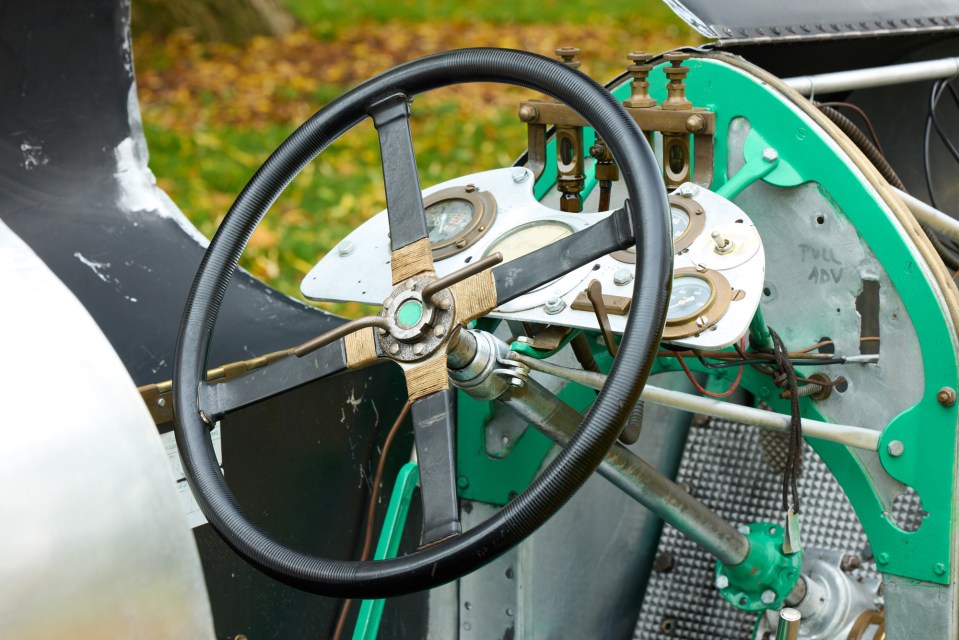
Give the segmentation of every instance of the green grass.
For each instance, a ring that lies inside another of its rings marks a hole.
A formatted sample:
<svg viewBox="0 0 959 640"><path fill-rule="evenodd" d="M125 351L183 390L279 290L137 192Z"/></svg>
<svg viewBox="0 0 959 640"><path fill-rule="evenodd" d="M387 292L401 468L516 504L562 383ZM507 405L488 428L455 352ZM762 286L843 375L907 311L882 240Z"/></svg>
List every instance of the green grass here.
<svg viewBox="0 0 959 640"><path fill-rule="evenodd" d="M360 22L478 21L506 24L523 24L588 23L593 20L628 21L640 17L667 25L675 24L677 20L670 9L661 0L541 0L537 2L451 2L447 0L419 0L415 2L385 2L381 0L286 0L286 3L297 18L321 32L333 33L340 28Z"/></svg>

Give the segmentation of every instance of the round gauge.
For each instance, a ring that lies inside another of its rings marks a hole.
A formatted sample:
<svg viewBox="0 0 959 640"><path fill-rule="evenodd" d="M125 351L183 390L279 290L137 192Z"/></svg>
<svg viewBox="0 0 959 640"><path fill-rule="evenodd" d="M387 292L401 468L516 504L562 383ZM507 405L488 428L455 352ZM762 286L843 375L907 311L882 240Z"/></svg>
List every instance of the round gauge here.
<svg viewBox="0 0 959 640"><path fill-rule="evenodd" d="M452 256L474 245L489 229L495 218L497 207L496 201L489 192L479 191L472 183L464 186L448 188L434 193L424 199L424 205L428 235L434 259L438 260Z"/></svg>
<svg viewBox="0 0 959 640"><path fill-rule="evenodd" d="M701 233L705 225L706 216L703 207L697 202L690 198L675 196L669 196L672 237L675 253L679 253L688 248ZM628 249L616 251L610 255L615 259L626 264L635 264L636 260L635 246Z"/></svg>
<svg viewBox="0 0 959 640"><path fill-rule="evenodd" d="M674 340L695 335L714 325L724 316L732 300L732 290L728 281L721 273L710 270L700 271L694 268L684 268L675 270L671 293L666 314L666 323L663 335L664 340Z"/></svg>
<svg viewBox="0 0 959 640"><path fill-rule="evenodd" d="M682 237L689 227L690 221L689 215L685 209L675 205L671 205L672 238L674 242L679 238Z"/></svg>
<svg viewBox="0 0 959 640"><path fill-rule="evenodd" d="M428 233L431 244L439 244L463 233L474 219L475 211L473 204L467 200L460 198L453 198L439 201L425 208Z"/></svg>
<svg viewBox="0 0 959 640"><path fill-rule="evenodd" d="M504 263L532 252L573 234L574 230L570 226L557 221L545 220L526 224L512 230L494 241L486 251L484 255L490 255L497 252L502 254Z"/></svg>

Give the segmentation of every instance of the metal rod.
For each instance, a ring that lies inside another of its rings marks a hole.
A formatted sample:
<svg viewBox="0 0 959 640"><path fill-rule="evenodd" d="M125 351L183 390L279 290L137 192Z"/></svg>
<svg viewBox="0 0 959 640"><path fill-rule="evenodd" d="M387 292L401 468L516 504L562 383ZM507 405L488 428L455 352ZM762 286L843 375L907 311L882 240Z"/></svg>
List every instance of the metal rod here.
<svg viewBox="0 0 959 640"><path fill-rule="evenodd" d="M434 294L491 267L495 266L503 261L503 256L499 253L495 253L464 267L447 275L437 279L427 284L422 291L422 296L425 301L429 301Z"/></svg>
<svg viewBox="0 0 959 640"><path fill-rule="evenodd" d="M597 471L601 475L701 546L708 552L728 566L738 565L748 556L750 546L746 537L735 528L648 463L617 443L607 454ZM560 445L565 445L577 430L583 417L531 378L523 388L513 388L498 398L508 407Z"/></svg>
<svg viewBox="0 0 959 640"><path fill-rule="evenodd" d="M808 96L860 89L947 78L959 75L959 58L952 57L933 60L813 75L801 76L784 79L785 83L803 95Z"/></svg>
<svg viewBox="0 0 959 640"><path fill-rule="evenodd" d="M778 630L777 628L776 640L797 640L799 632L801 616L798 610L790 608L785 608L780 611Z"/></svg>
<svg viewBox="0 0 959 640"><path fill-rule="evenodd" d="M293 353L298 357L302 357L339 339L344 337L349 334L367 327L377 327L388 329L390 324L387 319L381 316L368 316L347 322L317 337L313 338L294 348Z"/></svg>
<svg viewBox="0 0 959 640"><path fill-rule="evenodd" d="M654 386L646 384L641 397L645 401L691 412L747 424L776 431L786 432L790 429L791 417L787 415L743 406ZM880 432L866 428L825 422L802 418L803 435L871 451L878 451ZM605 384L606 375L561 366L515 353L510 356L532 369L566 379L590 388L599 389Z"/></svg>
<svg viewBox="0 0 959 640"><path fill-rule="evenodd" d="M959 241L959 221L926 203L903 191L895 189L897 194L907 206L919 222L924 224L952 240Z"/></svg>

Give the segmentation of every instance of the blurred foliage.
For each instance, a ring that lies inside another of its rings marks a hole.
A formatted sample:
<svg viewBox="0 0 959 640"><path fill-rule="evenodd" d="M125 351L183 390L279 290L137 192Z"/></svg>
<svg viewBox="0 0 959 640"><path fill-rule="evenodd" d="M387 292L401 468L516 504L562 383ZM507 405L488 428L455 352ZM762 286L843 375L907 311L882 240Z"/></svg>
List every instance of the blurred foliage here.
<svg viewBox="0 0 959 640"><path fill-rule="evenodd" d="M243 45L200 43L186 30L164 38L135 33L134 44L139 97L153 168L159 183L205 235L211 236L235 197L272 150L317 109L353 85L402 62L434 52L469 46L498 46L523 49L550 55L556 47L570 44L582 48L583 71L604 82L624 69L628 50L658 51L702 40L656 1L591 0L578 3L539 2L497 5L422 1L412 5L374 0L286 0L292 11L307 26L279 38L255 37ZM305 273L351 229L385 207L376 132L368 120L340 139L302 172L275 204L253 236L240 264L288 295L300 298L299 282ZM525 128L515 116L517 103L533 94L517 88L494 85L462 85L417 97L413 106L412 130L423 187L476 171L508 166L525 147ZM321 305L350 317L363 311L359 304Z"/></svg>

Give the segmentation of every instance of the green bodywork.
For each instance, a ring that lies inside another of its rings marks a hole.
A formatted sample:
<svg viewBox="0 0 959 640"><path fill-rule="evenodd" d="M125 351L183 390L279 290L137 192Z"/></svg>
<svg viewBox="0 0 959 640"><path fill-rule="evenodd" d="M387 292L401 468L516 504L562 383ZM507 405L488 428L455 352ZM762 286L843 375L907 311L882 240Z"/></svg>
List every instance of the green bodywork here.
<svg viewBox="0 0 959 640"><path fill-rule="evenodd" d="M925 383L921 400L889 423L882 432L879 460L888 474L917 491L928 515L916 531L904 531L890 518L860 458L843 445L817 440L809 441L843 487L865 529L881 572L947 585L952 571L950 547L954 517L953 504L957 406L943 407L936 399L940 388L956 389L959 377L952 333L938 297L896 223L888 218L880 199L836 145L822 138L794 105L757 79L716 59L690 59L691 72L686 93L693 102L716 113L714 177L711 189L732 198L758 178L779 187L792 187L815 181L854 226L887 271L917 330ZM461 497L504 505L511 493L523 490L540 467L550 447L549 440L531 428L500 458L486 454L485 427L492 409L460 393L458 459ZM727 134L732 119L747 116L751 129L744 151L746 166L734 176L727 175ZM788 414L789 408L768 377L748 368L743 372L742 385L777 411ZM583 410L595 398L593 392L569 384L560 396L578 409ZM553 188L556 175L555 162L549 163L534 191L540 199ZM661 66L650 74L653 98L665 99L665 79ZM805 417L823 420L814 402L804 397L801 406ZM893 439L904 443L904 454L890 457L886 448ZM676 369L675 361L659 358L653 373ZM760 313L752 324L753 334L768 336ZM707 371L692 361L689 366L719 379L735 373ZM779 152L775 162L761 156L766 147ZM629 95L628 84L613 91L621 100ZM556 159L552 143L546 157ZM587 149L594 135L586 131ZM596 183L590 171L587 188ZM609 357L599 363L607 371Z"/></svg>

